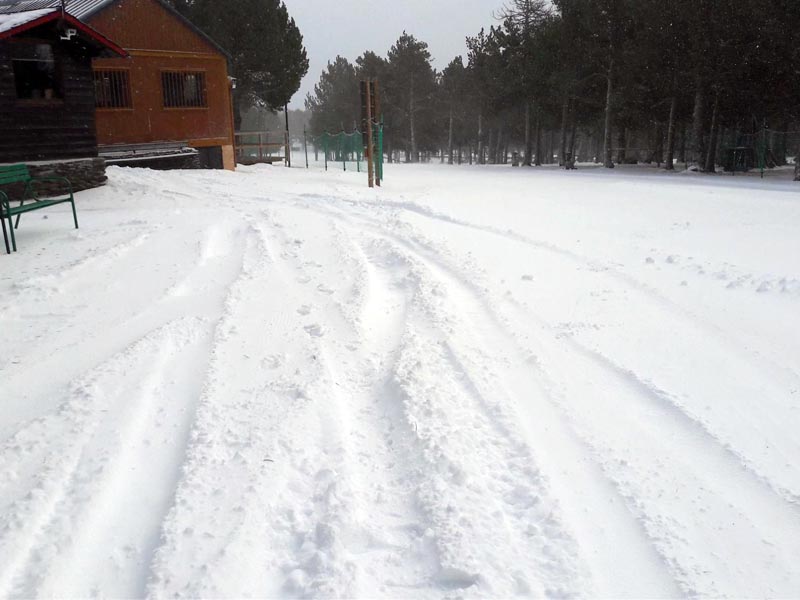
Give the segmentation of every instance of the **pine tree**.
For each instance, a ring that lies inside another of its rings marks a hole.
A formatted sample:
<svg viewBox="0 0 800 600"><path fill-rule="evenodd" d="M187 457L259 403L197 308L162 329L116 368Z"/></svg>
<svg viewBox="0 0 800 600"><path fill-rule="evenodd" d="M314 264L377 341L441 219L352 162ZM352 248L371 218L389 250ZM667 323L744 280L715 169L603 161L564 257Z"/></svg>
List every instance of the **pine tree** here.
<svg viewBox="0 0 800 600"><path fill-rule="evenodd" d="M397 118L392 124L391 134L396 138L404 139L403 130L409 134L405 144L408 162L418 162L420 157L420 131L426 131L430 136L431 130L427 126L433 119L433 104L437 89L437 76L431 65L431 56L426 43L418 40L405 31L389 51L388 55L385 88L387 92L383 106L390 106Z"/></svg>
<svg viewBox="0 0 800 600"><path fill-rule="evenodd" d="M214 0L172 0L174 7L224 48L231 55L231 73L238 80L234 94L234 119L237 130L241 123L241 111L251 106L263 107L273 111L283 109L300 87L301 80L307 72L309 64L301 33L282 0L239 0L222 5Z"/></svg>
<svg viewBox="0 0 800 600"><path fill-rule="evenodd" d="M336 133L343 131L351 132L357 128L360 111L359 85L356 69L347 59L338 56L333 62L329 63L315 87L314 94L309 94L305 101L305 106L312 114L310 125L311 133L316 136L320 135L325 132Z"/></svg>

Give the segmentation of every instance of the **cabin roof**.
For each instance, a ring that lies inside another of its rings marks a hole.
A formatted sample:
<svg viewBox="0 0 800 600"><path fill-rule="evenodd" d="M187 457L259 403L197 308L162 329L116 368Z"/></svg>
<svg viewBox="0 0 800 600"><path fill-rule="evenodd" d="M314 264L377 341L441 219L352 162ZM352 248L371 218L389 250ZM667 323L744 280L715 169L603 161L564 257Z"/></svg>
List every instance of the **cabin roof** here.
<svg viewBox="0 0 800 600"><path fill-rule="evenodd" d="M101 11L120 0L63 0L67 13L80 20L87 21ZM61 9L61 0L0 0L0 16L18 13L48 9ZM154 0L187 26L195 33L204 39L226 57L230 58L229 53L210 37L180 13L165 0Z"/></svg>
<svg viewBox="0 0 800 600"><path fill-rule="evenodd" d="M0 40L9 38L46 24L62 21L75 30L94 47L100 50L107 50L125 58L129 54L114 42L68 13L62 15L60 9L44 8L33 10L4 14L0 13Z"/></svg>
<svg viewBox="0 0 800 600"><path fill-rule="evenodd" d="M33 10L22 13L4 14L0 14L0 33L7 32L17 28L52 12L52 9L41 9L37 10Z"/></svg>

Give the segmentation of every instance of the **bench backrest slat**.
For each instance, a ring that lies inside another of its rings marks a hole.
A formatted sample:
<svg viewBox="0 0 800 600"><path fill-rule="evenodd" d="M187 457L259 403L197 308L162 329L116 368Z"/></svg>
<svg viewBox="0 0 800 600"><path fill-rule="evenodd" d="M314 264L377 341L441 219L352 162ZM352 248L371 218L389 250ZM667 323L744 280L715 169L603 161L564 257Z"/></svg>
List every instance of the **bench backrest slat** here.
<svg viewBox="0 0 800 600"><path fill-rule="evenodd" d="M30 174L27 165L23 164L17 164L19 165L0 166L0 185L21 182L27 182L30 178Z"/></svg>

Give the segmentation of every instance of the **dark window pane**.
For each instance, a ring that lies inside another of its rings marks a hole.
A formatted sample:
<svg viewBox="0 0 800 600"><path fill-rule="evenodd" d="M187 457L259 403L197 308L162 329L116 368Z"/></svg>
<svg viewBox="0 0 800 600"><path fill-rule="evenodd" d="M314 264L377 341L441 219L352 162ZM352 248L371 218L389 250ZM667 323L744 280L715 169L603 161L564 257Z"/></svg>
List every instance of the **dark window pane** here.
<svg viewBox="0 0 800 600"><path fill-rule="evenodd" d="M17 95L21 99L50 99L63 98L61 84L53 49L50 44L16 43L11 45L12 62Z"/></svg>
<svg viewBox="0 0 800 600"><path fill-rule="evenodd" d="M124 70L111 70L97 69L94 73L94 81L96 105L97 108L132 108L131 98L129 72Z"/></svg>
<svg viewBox="0 0 800 600"><path fill-rule="evenodd" d="M207 107L205 74L201 72L162 72L162 86L163 104L165 108L190 108Z"/></svg>

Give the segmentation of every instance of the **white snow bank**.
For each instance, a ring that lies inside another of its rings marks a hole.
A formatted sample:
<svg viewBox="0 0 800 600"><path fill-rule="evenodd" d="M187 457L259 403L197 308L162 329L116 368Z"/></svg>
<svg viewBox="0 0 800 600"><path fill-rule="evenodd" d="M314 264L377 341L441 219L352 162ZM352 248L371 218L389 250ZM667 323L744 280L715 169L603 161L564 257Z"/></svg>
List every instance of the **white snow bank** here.
<svg viewBox="0 0 800 600"><path fill-rule="evenodd" d="M0 257L0 596L318 597L569 596L638 597L698 596L791 597L800 589L800 437L800 205L796 186L784 182L600 172L388 166L384 189L367 190L362 175L257 166L231 172L171 172L110 168L108 187L78 194L79 231L64 206L23 216L16 255Z"/></svg>

